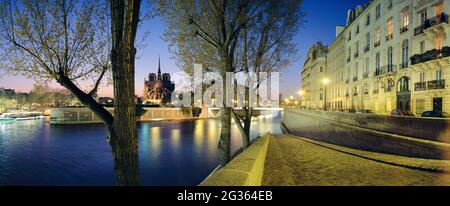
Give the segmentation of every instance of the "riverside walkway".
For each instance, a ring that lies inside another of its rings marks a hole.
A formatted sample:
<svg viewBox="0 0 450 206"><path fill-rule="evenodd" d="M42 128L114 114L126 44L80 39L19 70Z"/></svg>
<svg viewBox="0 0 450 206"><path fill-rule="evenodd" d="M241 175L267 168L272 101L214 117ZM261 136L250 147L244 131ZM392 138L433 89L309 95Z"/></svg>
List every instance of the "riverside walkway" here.
<svg viewBox="0 0 450 206"><path fill-rule="evenodd" d="M422 167L429 170L438 169L450 165L448 161L417 159L350 149L337 146L331 146L310 140L288 135L275 135L270 137L264 167L264 173L262 179L262 185L269 186L287 186L291 185L300 186L331 186L335 185L344 186L372 185L381 186L397 186L412 185L416 186L427 185L450 185L450 174L445 172L433 172L421 170ZM395 164L388 164L384 162L395 162ZM416 167L416 169L408 168L409 167ZM406 166L397 166L402 164Z"/></svg>

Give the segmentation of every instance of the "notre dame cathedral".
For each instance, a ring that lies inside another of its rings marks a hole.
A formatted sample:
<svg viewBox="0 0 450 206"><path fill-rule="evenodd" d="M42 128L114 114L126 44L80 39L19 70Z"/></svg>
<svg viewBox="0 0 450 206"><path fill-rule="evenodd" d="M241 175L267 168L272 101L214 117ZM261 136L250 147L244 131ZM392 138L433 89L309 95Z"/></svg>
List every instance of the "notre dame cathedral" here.
<svg viewBox="0 0 450 206"><path fill-rule="evenodd" d="M159 106L167 105L171 103L171 96L175 89L175 83L171 82L169 73L164 73L161 75L160 59L158 65L158 74L150 73L148 76L148 80L145 79L144 82L143 103L151 105L161 105Z"/></svg>

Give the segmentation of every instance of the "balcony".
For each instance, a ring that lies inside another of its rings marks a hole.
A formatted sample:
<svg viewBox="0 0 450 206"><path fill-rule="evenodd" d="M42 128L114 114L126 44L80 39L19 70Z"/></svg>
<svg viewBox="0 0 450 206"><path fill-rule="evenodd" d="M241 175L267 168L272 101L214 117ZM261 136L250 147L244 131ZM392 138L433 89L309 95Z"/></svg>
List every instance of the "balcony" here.
<svg viewBox="0 0 450 206"><path fill-rule="evenodd" d="M364 53L368 52L370 50L370 46L368 44L364 49Z"/></svg>
<svg viewBox="0 0 450 206"><path fill-rule="evenodd" d="M392 39L393 38L393 34L388 34L386 37L386 41L388 41Z"/></svg>
<svg viewBox="0 0 450 206"><path fill-rule="evenodd" d="M367 79L369 75L367 74L369 73L364 73L363 75L363 79Z"/></svg>
<svg viewBox="0 0 450 206"><path fill-rule="evenodd" d="M426 89L426 82L419 82L415 83L415 91L425 91Z"/></svg>
<svg viewBox="0 0 450 206"><path fill-rule="evenodd" d="M354 78L353 76L353 81L357 81L358 79L358 77L356 75Z"/></svg>
<svg viewBox="0 0 450 206"><path fill-rule="evenodd" d="M395 65L387 65L385 66L384 66L380 68L376 69L375 74L376 78L378 76L380 76L385 74L396 73L397 69L397 66Z"/></svg>
<svg viewBox="0 0 450 206"><path fill-rule="evenodd" d="M445 87L445 80L432 80L427 82L427 86L428 90L440 89L444 89Z"/></svg>
<svg viewBox="0 0 450 206"><path fill-rule="evenodd" d="M449 23L449 18L447 14L446 13L442 13L442 14L432 18L425 20L422 25L416 28L415 27L414 34L416 36L423 33L427 29L443 23Z"/></svg>
<svg viewBox="0 0 450 206"><path fill-rule="evenodd" d="M400 29L400 33L403 33L408 31L409 29L409 24L408 26L404 26Z"/></svg>
<svg viewBox="0 0 450 206"><path fill-rule="evenodd" d="M381 43L380 39L378 42L377 40L374 44L374 47L376 47L380 45Z"/></svg>
<svg viewBox="0 0 450 206"><path fill-rule="evenodd" d="M421 54L417 54L412 56L411 59L411 64L413 65L429 61L450 56L450 47L443 47L443 48L439 50L435 49L424 52L426 53Z"/></svg>
<svg viewBox="0 0 450 206"><path fill-rule="evenodd" d="M374 89L373 92L373 94L379 94L379 89Z"/></svg>

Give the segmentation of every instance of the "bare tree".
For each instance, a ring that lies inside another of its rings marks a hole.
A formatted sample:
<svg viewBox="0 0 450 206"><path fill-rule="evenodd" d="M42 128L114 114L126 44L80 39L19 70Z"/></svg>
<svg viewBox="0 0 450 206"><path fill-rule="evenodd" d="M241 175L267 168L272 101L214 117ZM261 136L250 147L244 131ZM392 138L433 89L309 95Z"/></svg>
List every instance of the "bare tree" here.
<svg viewBox="0 0 450 206"><path fill-rule="evenodd" d="M291 40L296 32L303 16L300 10L300 0L291 1L285 0L276 1L266 0L249 1L202 0L163 1L159 0L159 7L168 27L165 35L166 39L170 44L180 67L192 74L193 63L202 63L207 70L220 72L224 80L225 72L243 73L247 76L251 70L256 73L261 72L271 72L279 71L289 65L289 60L295 53L295 47ZM223 103L222 119L222 127L219 148L222 152L222 164L226 164L229 159L229 133L231 118L234 119L243 137L243 145L245 149L250 143L250 128L253 105L250 105L249 89L258 89L258 85L253 88L246 87L244 114L240 116L225 104L226 98ZM222 89L226 92L225 80Z"/></svg>
<svg viewBox="0 0 450 206"><path fill-rule="evenodd" d="M122 185L139 184L137 157L137 137L134 112L134 63L135 51L134 44L140 7L140 1L129 0L125 1L101 1L79 0L24 0L12 1L4 0L0 6L0 36L2 44L0 52L2 68L9 73L20 74L32 79L43 81L54 80L72 93L80 102L91 110L102 119L108 129L110 143L112 147L118 184ZM94 97L105 75L112 67L115 101L114 117L102 105L98 103ZM84 88L80 82L87 79L93 79L94 83L91 88Z"/></svg>
<svg viewBox="0 0 450 206"><path fill-rule="evenodd" d="M235 72L235 54L238 43L239 35L247 21L254 15L261 11L262 5L265 1L256 1L244 0L240 1L214 0L157 0L160 11L168 27L166 37L170 43L178 48L179 54L185 55L188 59L196 61L208 59L204 63L217 62L209 69L215 69L225 79L227 72ZM220 140L218 147L221 152L221 162L222 166L226 164L230 161L231 110L227 103L229 99L223 98L222 107ZM192 54L186 53L198 47L201 46L203 51L212 51L211 54L203 53L195 58L191 58ZM222 81L223 97L227 96L226 91L227 88L226 81ZM192 62L186 61L188 65ZM191 43L197 43L197 47L196 45Z"/></svg>
<svg viewBox="0 0 450 206"><path fill-rule="evenodd" d="M269 1L265 4L266 8L247 22L240 37L237 55L237 63L241 69L237 72L242 72L247 75L247 79L251 79L249 72L256 74L257 81L257 85L246 85L243 111L243 115L232 111L232 115L243 138L243 148L249 147L250 142L250 130L253 107L250 100L250 90L257 90L264 79L260 79L259 72L267 72L269 77L271 72L280 72L289 65L291 59L296 53L296 48L293 39L298 30L299 26L303 21L304 14L301 11L301 0L292 0L288 1L283 0L279 1ZM259 95L256 98L256 106L259 106Z"/></svg>

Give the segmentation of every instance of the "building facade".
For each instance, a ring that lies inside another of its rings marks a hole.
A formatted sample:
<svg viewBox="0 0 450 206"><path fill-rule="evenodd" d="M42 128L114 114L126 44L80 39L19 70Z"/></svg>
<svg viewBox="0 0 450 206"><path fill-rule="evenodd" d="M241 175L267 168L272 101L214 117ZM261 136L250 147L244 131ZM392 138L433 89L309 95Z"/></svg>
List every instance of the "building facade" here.
<svg viewBox="0 0 450 206"><path fill-rule="evenodd" d="M325 77L326 69L327 47L320 42L318 42L311 47L308 52L307 58L304 65L301 76L302 76L302 83L301 88L303 92L302 96L301 105L302 107L318 109L324 107L324 97L325 93L323 85L319 84L315 84L315 82L320 81Z"/></svg>
<svg viewBox="0 0 450 206"><path fill-rule="evenodd" d="M326 100L327 108L334 109L368 109L380 114L389 114L392 110L399 109L419 115L425 111L442 111L450 113L450 89L449 85L450 71L450 28L448 16L450 12L450 0L374 0L347 12L347 24L343 29L338 27L336 39L328 46L326 76L330 81L326 88L331 91L327 93ZM310 81L311 88L313 84L321 85L321 81Z"/></svg>
<svg viewBox="0 0 450 206"><path fill-rule="evenodd" d="M148 76L148 80L144 80L143 103L151 105L167 105L171 103L171 97L172 93L175 89L175 85L170 79L170 74L166 73L161 74L160 60L159 59L158 68L158 74L150 73Z"/></svg>

